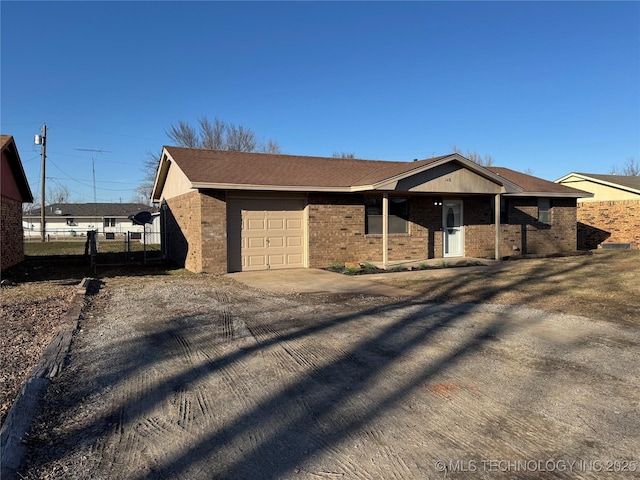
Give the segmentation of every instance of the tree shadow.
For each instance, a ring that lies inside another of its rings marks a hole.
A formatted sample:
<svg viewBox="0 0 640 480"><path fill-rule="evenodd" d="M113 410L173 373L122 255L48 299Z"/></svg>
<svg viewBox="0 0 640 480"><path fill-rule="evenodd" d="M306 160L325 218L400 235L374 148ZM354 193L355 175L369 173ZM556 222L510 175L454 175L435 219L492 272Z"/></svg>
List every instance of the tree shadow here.
<svg viewBox="0 0 640 480"><path fill-rule="evenodd" d="M75 439L81 439L84 444L94 445L115 424L122 432L178 392L191 388L264 352L279 349L303 366L296 379L275 389L218 428L203 437L194 438L188 448L158 459L152 464L153 472L142 474L131 471L131 478L169 477L174 478L198 476L203 464L213 458L227 459L226 464L207 472L206 478L240 478L271 479L280 478L322 451L331 451L353 434L401 404L421 386L443 374L479 350L517 327L506 315L497 315L489 322L477 326L447 350L420 360L415 370L376 395L366 395L376 385L381 374L393 370L405 357L437 345L449 329L458 328L477 307L471 304L439 304L417 299L404 299L383 305L310 321L302 312L287 312L274 302L273 311L281 312L282 318L275 322L269 320L273 312L260 311L244 312L248 334L227 338L220 322L228 321L220 310L205 310L189 316L173 316L156 331L144 332L132 340L119 341L109 348L130 353L126 361L113 366L112 370L99 375L87 390L76 392L74 398L90 397L114 390L129 378L141 375L150 368L162 368L162 364L178 356L190 358L188 364L178 372L164 376L161 382L127 396L88 423L61 429L55 450L48 460L63 459L76 448ZM357 326L359 322L377 327L356 338L349 347L324 363L310 364L292 346L295 342L306 341L309 349L324 335L338 334L345 326ZM545 281L547 274L542 264L526 278L515 278L508 284L481 292L484 301L490 301L502 291L531 282ZM458 288L465 283L465 275L444 280L445 298L454 298ZM226 457L228 451L241 440L253 434L256 441L244 450L240 458ZM188 346L184 340L191 329L202 329L204 334L193 337ZM246 301L239 292L234 292L242 303ZM30 457L38 461L37 448ZM71 409L75 406L71 403L61 408ZM343 467L348 474L349 465L344 462ZM566 271L577 267L568 265Z"/></svg>

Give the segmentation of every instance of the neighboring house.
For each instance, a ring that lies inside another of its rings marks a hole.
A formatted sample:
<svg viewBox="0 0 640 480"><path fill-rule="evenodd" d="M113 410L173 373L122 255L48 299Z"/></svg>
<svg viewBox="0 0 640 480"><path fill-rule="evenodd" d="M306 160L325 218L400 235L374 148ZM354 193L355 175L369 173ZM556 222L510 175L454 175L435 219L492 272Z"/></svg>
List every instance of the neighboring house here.
<svg viewBox="0 0 640 480"><path fill-rule="evenodd" d="M24 247L21 223L22 203L33 203L33 197L22 164L14 139L11 135L0 135L1 158L0 181L0 203L1 207L0 230L0 270L4 270L24 260Z"/></svg>
<svg viewBox="0 0 640 480"><path fill-rule="evenodd" d="M59 203L45 206L45 219L46 235L51 239L57 239L81 236L86 236L86 232L90 230L97 230L102 237L107 239L119 237L128 232L143 232L143 226L135 225L129 217L144 211L150 211L154 208L144 204L134 203ZM40 237L40 208L36 208L25 213L22 218L25 237ZM153 225L147 227L148 232L154 230ZM159 219L154 228L158 231Z"/></svg>
<svg viewBox="0 0 640 480"><path fill-rule="evenodd" d="M640 176L605 175L582 173L571 173L555 181L557 183L590 192L594 195L590 198L579 199L577 216L578 224L578 248L585 249L621 247L639 249L640 245Z"/></svg>
<svg viewBox="0 0 640 480"><path fill-rule="evenodd" d="M433 258L464 257L501 257L522 254L551 254L576 250L576 199L590 194L504 168L483 167L457 154L411 162L394 162L205 150L165 147L162 152L151 199L161 204L164 250L166 255L191 271L216 273L275 268L325 267L334 262L365 261L385 265Z"/></svg>

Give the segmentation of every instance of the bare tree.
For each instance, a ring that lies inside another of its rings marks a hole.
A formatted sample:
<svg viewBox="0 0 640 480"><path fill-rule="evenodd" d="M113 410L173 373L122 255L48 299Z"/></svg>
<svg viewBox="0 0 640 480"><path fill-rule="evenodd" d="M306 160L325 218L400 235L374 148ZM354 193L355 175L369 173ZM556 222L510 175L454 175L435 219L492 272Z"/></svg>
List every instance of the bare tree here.
<svg viewBox="0 0 640 480"><path fill-rule="evenodd" d="M143 182L135 190L135 192L149 201L151 197L158 165L161 154L148 151L144 160L143 161L143 165L141 169L144 175Z"/></svg>
<svg viewBox="0 0 640 480"><path fill-rule="evenodd" d="M335 151L337 152L333 152L332 157L334 158L351 159L355 159L355 153L353 152L345 152L341 151L339 152Z"/></svg>
<svg viewBox="0 0 640 480"><path fill-rule="evenodd" d="M261 143L259 147L259 151L262 153L276 154L281 153L279 145L276 141L270 140L269 141L265 143Z"/></svg>
<svg viewBox="0 0 640 480"><path fill-rule="evenodd" d="M227 127L226 142L226 150L249 152L255 151L257 147L257 143L254 132L240 125L238 126L231 124Z"/></svg>
<svg viewBox="0 0 640 480"><path fill-rule="evenodd" d="M201 130L200 139L201 148L208 149L213 149L220 150L225 148L225 136L227 128L225 123L217 118L214 119L214 123L213 126L205 116L199 120L200 130Z"/></svg>
<svg viewBox="0 0 640 480"><path fill-rule="evenodd" d="M455 153L462 155L473 162L478 164L482 166L489 166L493 165L494 161L491 155L487 154L483 156L474 151L467 150L466 154L462 154L462 149L455 144L451 144L451 150Z"/></svg>
<svg viewBox="0 0 640 480"><path fill-rule="evenodd" d="M236 125L232 123L227 123L217 118L211 123L206 116L198 120L199 130L183 121L179 121L177 125L173 125L165 132L176 145L189 148L195 148L240 151L247 152L280 153L280 148L277 142L270 140L262 143L258 141L254 132L250 129L242 125Z"/></svg>
<svg viewBox="0 0 640 480"><path fill-rule="evenodd" d="M191 148L201 148L201 143L195 128L180 120L177 125L172 125L166 132L167 136L174 142L180 146Z"/></svg>
<svg viewBox="0 0 640 480"><path fill-rule="evenodd" d="M176 124L170 126L165 132L169 138L175 145L188 148L268 153L273 154L281 153L279 144L273 140L262 142L258 141L254 132L246 127L225 122L216 117L212 124L206 116L198 119L198 129L181 120ZM160 155L153 152L148 152L143 162L142 170L144 174L143 182L136 188L136 193L150 199L154 183Z"/></svg>
<svg viewBox="0 0 640 480"><path fill-rule="evenodd" d="M69 190L67 186L60 184L55 185L57 186L47 189L45 200L46 205L49 205L59 203L69 203L71 195Z"/></svg>
<svg viewBox="0 0 640 480"><path fill-rule="evenodd" d="M622 167L615 166L611 168L611 174L617 175L630 176L640 176L640 163L633 157L628 157L625 163Z"/></svg>

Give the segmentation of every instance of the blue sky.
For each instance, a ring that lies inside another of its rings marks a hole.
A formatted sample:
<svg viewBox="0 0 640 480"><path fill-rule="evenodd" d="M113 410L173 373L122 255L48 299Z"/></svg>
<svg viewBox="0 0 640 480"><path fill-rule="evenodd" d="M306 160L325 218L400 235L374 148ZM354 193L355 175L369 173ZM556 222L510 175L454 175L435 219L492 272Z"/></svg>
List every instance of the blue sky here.
<svg viewBox="0 0 640 480"><path fill-rule="evenodd" d="M496 165L524 171L552 181L571 171L606 173L631 157L640 160L640 2L144 2L18 2L0 1L1 25L1 88L0 131L14 136L33 192L40 192L40 149L32 141L44 122L48 127L47 186L66 185L74 201L93 202L92 161L95 166L97 201L130 201L143 178L142 165L148 151L159 152L169 141L164 131L179 120L195 124L202 115L250 127L261 140L275 139L285 154L330 156L337 151L354 152L358 158L406 161L449 153L452 145L492 156ZM100 154L77 149L103 150Z"/></svg>

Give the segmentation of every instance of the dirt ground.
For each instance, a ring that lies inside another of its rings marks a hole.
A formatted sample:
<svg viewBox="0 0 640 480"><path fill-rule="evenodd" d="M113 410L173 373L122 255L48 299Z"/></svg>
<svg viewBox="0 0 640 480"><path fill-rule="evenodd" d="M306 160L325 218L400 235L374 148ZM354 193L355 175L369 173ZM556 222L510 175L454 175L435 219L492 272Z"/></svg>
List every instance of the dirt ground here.
<svg viewBox="0 0 640 480"><path fill-rule="evenodd" d="M499 284L484 304L446 302L454 295L438 281L420 279L424 293L418 298L277 294L246 288L227 277L158 275L137 278L123 277L101 278L101 290L90 299L73 342L67 367L51 386L27 441L29 451L20 474L27 478L305 479L546 478L637 478L640 459L640 330L632 320L637 297L624 306L625 317L590 318L557 312L553 294L549 310L489 302L509 295ZM525 295L539 287L524 276L515 280ZM398 276L389 281L418 283ZM547 288L559 288L552 277Z"/></svg>
<svg viewBox="0 0 640 480"><path fill-rule="evenodd" d="M2 354L0 373L0 423L3 423L9 409L47 345L64 320L74 295L76 282L34 282L16 286L4 286L0 291L0 343Z"/></svg>

